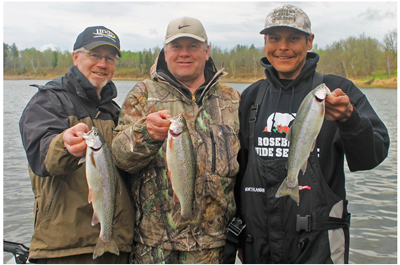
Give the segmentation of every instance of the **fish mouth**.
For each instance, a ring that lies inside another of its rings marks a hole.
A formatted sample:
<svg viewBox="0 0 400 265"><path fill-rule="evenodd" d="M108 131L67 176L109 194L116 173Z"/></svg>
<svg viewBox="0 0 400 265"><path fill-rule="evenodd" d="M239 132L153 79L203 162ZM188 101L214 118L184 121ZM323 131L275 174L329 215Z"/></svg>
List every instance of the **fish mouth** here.
<svg viewBox="0 0 400 265"><path fill-rule="evenodd" d="M170 133L172 137L176 138L180 136L179 135L182 133L178 133L178 134L173 131L174 130L169 130Z"/></svg>
<svg viewBox="0 0 400 265"><path fill-rule="evenodd" d="M321 102L324 101L325 98L322 99L317 96L315 96L315 98L317 102Z"/></svg>
<svg viewBox="0 0 400 265"><path fill-rule="evenodd" d="M91 149L96 152L101 150L102 146L101 146L98 148L97 148L90 146Z"/></svg>

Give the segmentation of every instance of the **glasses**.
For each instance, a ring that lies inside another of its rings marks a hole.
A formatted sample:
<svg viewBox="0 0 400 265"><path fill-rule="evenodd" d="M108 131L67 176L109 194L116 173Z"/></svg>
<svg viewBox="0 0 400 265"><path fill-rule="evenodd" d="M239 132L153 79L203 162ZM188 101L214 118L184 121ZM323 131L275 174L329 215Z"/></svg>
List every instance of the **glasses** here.
<svg viewBox="0 0 400 265"><path fill-rule="evenodd" d="M95 53L88 52L84 51L79 51L77 52L82 52L88 54L91 60L98 62L104 58L106 59L106 63L112 65L116 65L116 62L120 59L117 57L103 56L99 54Z"/></svg>

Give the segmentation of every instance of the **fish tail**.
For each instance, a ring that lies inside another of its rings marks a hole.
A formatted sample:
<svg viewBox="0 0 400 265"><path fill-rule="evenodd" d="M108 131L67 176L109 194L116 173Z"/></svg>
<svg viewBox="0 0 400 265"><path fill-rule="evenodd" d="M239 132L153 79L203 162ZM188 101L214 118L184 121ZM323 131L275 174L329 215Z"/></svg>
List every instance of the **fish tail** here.
<svg viewBox="0 0 400 265"><path fill-rule="evenodd" d="M298 204L299 204L299 188L297 183L293 188L288 187L286 183L287 182L287 178L285 178L283 182L279 188L275 196L277 198L282 197L288 195Z"/></svg>
<svg viewBox="0 0 400 265"><path fill-rule="evenodd" d="M95 259L103 255L106 251L112 253L116 255L119 255L119 249L114 239L112 239L108 242L105 242L99 238L96 245L95 250L94 248L93 259Z"/></svg>

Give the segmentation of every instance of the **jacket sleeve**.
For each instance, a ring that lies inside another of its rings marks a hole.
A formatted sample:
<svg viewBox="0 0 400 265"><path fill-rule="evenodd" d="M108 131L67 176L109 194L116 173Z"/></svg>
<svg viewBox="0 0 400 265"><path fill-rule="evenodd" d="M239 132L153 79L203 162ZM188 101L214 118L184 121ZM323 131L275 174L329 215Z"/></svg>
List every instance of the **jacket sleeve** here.
<svg viewBox="0 0 400 265"><path fill-rule="evenodd" d="M348 120L344 122L336 122L338 127L343 146L350 171L367 170L374 168L382 162L388 155L389 143L389 136L387 128L378 116L364 94L351 82L346 80L339 87L349 96L350 100L354 107L354 111Z"/></svg>
<svg viewBox="0 0 400 265"><path fill-rule="evenodd" d="M118 125L114 131L114 137L112 147L112 151L115 157L116 166L132 174L136 174L149 164L155 156L158 151L161 147L164 141L157 141L150 136L147 130L147 116L149 113L148 101L147 97L148 93L146 85L142 82L139 82L128 94L123 104L119 117Z"/></svg>
<svg viewBox="0 0 400 265"><path fill-rule="evenodd" d="M54 91L48 90L39 90L32 98L26 107L22 114L19 124L22 141L27 157L28 162L34 174L41 177L54 176L62 175L73 171L80 167L78 163L79 158L75 157L66 150L62 137L63 132L70 127L68 116L64 111L60 100Z"/></svg>

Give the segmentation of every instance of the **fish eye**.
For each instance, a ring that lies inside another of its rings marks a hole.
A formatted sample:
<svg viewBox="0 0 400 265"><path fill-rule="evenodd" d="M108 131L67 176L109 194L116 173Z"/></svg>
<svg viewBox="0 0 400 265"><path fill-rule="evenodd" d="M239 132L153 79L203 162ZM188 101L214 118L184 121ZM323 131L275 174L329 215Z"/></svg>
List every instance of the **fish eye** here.
<svg viewBox="0 0 400 265"><path fill-rule="evenodd" d="M99 134L96 132L94 132L94 135L97 136Z"/></svg>

